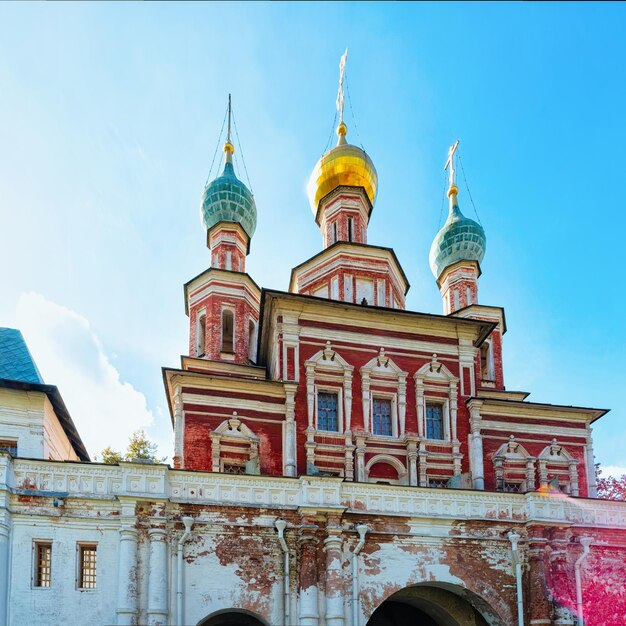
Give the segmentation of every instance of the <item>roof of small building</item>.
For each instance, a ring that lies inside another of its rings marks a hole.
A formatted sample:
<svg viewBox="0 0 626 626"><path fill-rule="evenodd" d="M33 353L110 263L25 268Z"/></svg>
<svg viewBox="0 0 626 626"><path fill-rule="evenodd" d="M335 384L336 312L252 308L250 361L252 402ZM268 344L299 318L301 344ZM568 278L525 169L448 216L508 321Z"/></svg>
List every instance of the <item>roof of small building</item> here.
<svg viewBox="0 0 626 626"><path fill-rule="evenodd" d="M2 327L0 331L0 388L4 388L22 391L34 391L46 394L62 427L81 461L89 461L90 457L79 434L57 387L45 384L32 356L20 331L16 329Z"/></svg>
<svg viewBox="0 0 626 626"><path fill-rule="evenodd" d="M3 327L0 330L0 378L38 384L43 384L43 379L40 373L20 331L16 329Z"/></svg>

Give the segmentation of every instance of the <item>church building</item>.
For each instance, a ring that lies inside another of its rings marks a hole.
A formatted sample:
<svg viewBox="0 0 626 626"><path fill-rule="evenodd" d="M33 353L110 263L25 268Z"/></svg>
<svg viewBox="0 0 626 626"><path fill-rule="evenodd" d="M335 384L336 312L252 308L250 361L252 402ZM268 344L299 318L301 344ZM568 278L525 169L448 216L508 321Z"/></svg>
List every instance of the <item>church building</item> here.
<svg viewBox="0 0 626 626"><path fill-rule="evenodd" d="M235 176L229 118L222 173L204 188L201 211L211 266L184 284L184 306L189 319L189 344L179 366L162 368L175 445L172 465L132 462L109 465L91 462L57 387L44 383L19 332L0 328L0 626L78 624L175 626L625 626L626 622L626 503L597 500L592 425L607 412L601 409L531 402L527 392L507 389L502 357L507 326L503 307L480 300L478 287L487 240L482 226L463 214L456 181L456 142L447 153L449 216L430 247L430 265L442 299L441 313L407 311L408 278L392 248L368 242L368 224L376 202L378 177L370 155L348 141L340 85L338 142L315 163L308 186L310 209L321 234L321 251L293 268L286 291L261 288L245 270L258 217L253 193Z"/></svg>

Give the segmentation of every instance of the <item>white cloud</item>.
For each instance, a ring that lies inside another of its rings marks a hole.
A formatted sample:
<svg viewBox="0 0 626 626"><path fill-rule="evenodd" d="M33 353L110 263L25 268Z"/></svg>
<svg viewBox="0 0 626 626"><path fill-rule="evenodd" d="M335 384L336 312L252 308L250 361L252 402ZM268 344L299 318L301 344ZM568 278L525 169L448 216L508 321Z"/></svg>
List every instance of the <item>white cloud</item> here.
<svg viewBox="0 0 626 626"><path fill-rule="evenodd" d="M601 464L600 468L602 471L601 477L607 477L612 476L616 478L620 478L622 476L626 475L626 467L610 465L605 466Z"/></svg>
<svg viewBox="0 0 626 626"><path fill-rule="evenodd" d="M82 438L92 458L108 445L124 451L130 434L137 429L150 427L155 417L148 408L145 396L130 384L121 380L119 371L111 364L100 341L91 328L88 320L72 310L57 304L36 293L22 293L17 304L16 315L17 326L22 332L45 382L58 387Z"/></svg>

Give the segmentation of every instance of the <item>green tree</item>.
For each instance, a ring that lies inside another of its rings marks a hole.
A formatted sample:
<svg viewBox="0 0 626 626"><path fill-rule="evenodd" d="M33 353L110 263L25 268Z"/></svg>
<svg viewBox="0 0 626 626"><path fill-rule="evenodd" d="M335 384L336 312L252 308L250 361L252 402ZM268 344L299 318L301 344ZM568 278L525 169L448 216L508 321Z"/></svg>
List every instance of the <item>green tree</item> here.
<svg viewBox="0 0 626 626"><path fill-rule="evenodd" d="M128 461L143 460L155 463L163 463L167 457L157 457L158 445L149 440L145 431L141 429L132 433L129 439L128 445L125 453L123 454L114 450L109 446L102 450L100 455L102 463L111 464L115 464L124 461Z"/></svg>
<svg viewBox="0 0 626 626"><path fill-rule="evenodd" d="M599 464L596 464L596 476L598 496L600 498L612 500L626 501L626 474L618 478L612 476L602 477L602 471Z"/></svg>
<svg viewBox="0 0 626 626"><path fill-rule="evenodd" d="M121 453L114 450L109 446L102 450L99 459L96 455L96 460L103 463L108 464L116 464L123 460Z"/></svg>

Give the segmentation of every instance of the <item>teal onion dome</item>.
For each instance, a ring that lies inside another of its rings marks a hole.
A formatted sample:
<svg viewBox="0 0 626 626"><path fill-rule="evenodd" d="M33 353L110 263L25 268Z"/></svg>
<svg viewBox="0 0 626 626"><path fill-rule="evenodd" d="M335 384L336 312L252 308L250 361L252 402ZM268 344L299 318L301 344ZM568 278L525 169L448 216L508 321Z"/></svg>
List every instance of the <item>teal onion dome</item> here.
<svg viewBox="0 0 626 626"><path fill-rule="evenodd" d="M201 218L205 228L209 230L221 221L239 223L251 239L256 227L257 213L254 199L252 193L235 175L232 160L232 146L228 142L225 147L226 161L222 175L215 179L206 186L203 194L201 206Z"/></svg>
<svg viewBox="0 0 626 626"><path fill-rule="evenodd" d="M456 186L450 189L450 210L447 220L436 236L431 246L429 259L431 270L437 280L446 268L459 261L466 260L482 263L486 248L486 238L485 233L481 225L463 215L457 203Z"/></svg>

